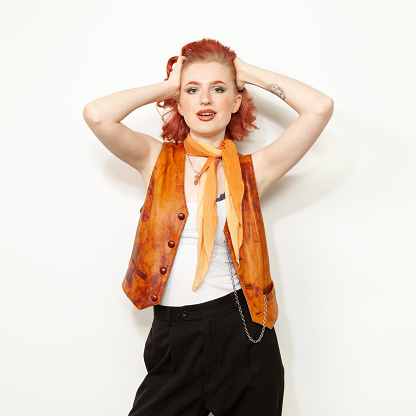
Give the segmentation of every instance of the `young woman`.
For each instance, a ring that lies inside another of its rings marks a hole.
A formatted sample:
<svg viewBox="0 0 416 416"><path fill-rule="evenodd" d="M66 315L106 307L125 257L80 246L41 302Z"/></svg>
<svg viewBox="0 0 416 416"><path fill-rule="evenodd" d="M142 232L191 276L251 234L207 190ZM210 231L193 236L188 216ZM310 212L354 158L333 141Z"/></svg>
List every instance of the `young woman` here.
<svg viewBox="0 0 416 416"><path fill-rule="evenodd" d="M140 172L148 192L141 213L129 266L123 284L124 292L139 309L153 306L155 316L143 353L148 373L138 390L130 416L164 415L171 416L198 416L212 413L216 416L280 415L283 401L284 371L274 327L278 311L274 286L271 278L259 197L302 158L319 136L330 119L333 111L333 101L323 93L294 79L245 63L231 50L215 40L205 39L184 46L179 57L168 60L166 80L156 84L122 91L93 101L84 107L84 118L94 133L111 152ZM254 126L256 108L245 87L246 83L266 89L284 101L298 113L299 117L277 140L247 156L238 155L234 142L243 139ZM148 135L131 130L120 122L138 107L155 102L164 109L162 142Z"/></svg>

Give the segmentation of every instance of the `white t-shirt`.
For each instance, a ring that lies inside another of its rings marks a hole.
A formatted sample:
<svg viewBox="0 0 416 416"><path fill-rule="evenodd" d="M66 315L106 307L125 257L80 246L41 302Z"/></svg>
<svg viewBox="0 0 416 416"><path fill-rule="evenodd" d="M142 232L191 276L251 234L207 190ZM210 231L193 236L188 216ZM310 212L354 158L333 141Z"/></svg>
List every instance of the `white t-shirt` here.
<svg viewBox="0 0 416 416"><path fill-rule="evenodd" d="M200 303L212 300L227 295L233 291L226 247L224 242L225 238L223 231L226 219L226 207L225 200L217 202L217 211L218 221L214 239L214 245L207 273L201 285L195 291L191 290L195 276L197 258L198 236L196 228L197 203L187 203L188 215L179 243L174 262L162 296L161 305L170 306L182 306ZM241 288L237 274L233 266L234 281L236 290Z"/></svg>

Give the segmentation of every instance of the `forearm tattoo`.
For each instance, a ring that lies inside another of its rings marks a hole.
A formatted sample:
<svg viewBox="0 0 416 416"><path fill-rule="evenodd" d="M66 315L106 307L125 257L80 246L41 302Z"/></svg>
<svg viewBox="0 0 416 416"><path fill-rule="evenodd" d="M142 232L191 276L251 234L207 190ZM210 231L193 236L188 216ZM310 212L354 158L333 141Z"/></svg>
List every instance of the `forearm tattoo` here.
<svg viewBox="0 0 416 416"><path fill-rule="evenodd" d="M283 100L285 100L286 96L284 91L283 88L282 88L275 84L270 84L267 86L267 90L268 90L279 97Z"/></svg>

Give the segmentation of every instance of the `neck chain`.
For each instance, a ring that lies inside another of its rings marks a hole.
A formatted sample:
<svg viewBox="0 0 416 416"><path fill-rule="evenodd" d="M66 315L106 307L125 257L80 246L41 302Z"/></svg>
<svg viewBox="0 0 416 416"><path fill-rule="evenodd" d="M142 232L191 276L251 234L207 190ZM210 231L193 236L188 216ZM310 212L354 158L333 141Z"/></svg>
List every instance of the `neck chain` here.
<svg viewBox="0 0 416 416"><path fill-rule="evenodd" d="M200 171L197 171L194 167L190 159L190 156L187 152L186 154L187 160L188 160L191 167L194 172L195 172L194 185L197 185L200 177ZM222 159L220 159L219 163L218 161L217 169L221 167L222 165ZM216 161L214 159L211 163L211 164Z"/></svg>

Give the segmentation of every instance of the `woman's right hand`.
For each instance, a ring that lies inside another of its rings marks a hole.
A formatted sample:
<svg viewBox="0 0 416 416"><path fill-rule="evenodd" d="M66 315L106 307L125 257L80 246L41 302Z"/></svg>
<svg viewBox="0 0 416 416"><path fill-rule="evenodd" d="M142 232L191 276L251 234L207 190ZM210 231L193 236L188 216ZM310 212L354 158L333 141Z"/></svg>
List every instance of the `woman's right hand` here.
<svg viewBox="0 0 416 416"><path fill-rule="evenodd" d="M181 76L183 65L183 63L185 59L185 57L181 56L179 56L177 61L173 66L172 72L171 72L167 81L166 82L170 83L174 92L170 98L175 98L176 100L179 96L181 83Z"/></svg>
<svg viewBox="0 0 416 416"><path fill-rule="evenodd" d="M245 69L248 65L241 59L242 58L236 57L234 61L234 65L236 70L236 84L238 91L241 91L245 86L245 81L246 83L245 76Z"/></svg>

